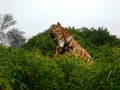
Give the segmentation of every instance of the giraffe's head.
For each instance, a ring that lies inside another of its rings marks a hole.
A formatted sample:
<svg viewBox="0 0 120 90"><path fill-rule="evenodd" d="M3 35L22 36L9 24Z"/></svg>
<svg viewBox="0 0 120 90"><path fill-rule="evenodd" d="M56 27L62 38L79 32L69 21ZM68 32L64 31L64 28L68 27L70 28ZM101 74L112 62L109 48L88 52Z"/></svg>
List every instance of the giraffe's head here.
<svg viewBox="0 0 120 90"><path fill-rule="evenodd" d="M61 28L62 30L60 23L55 24L51 25L49 29L48 29L50 36L55 43L58 44L59 40L59 39L61 36L59 35L62 35Z"/></svg>
<svg viewBox="0 0 120 90"><path fill-rule="evenodd" d="M64 44L68 43L72 38L72 37L69 32L68 32L63 28L59 22L56 24L51 25L49 29L48 30L50 34L50 36L55 43L55 44L61 46L59 47L64 47Z"/></svg>

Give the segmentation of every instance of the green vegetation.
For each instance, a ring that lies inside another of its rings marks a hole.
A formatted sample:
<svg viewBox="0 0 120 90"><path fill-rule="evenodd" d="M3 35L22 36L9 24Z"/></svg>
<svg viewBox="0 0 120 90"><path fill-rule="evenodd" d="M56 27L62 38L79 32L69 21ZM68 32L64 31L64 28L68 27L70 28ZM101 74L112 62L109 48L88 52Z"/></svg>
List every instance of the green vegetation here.
<svg viewBox="0 0 120 90"><path fill-rule="evenodd" d="M69 57L63 55L63 56L57 59L54 59L53 56L55 52L55 46L51 39L50 39L49 35L46 31L37 35L30 39L29 39L27 43L22 46L24 47L17 49L12 49L8 47L6 47L0 46L0 90L119 90L120 88L120 39L115 36L109 34L109 33L106 29L102 28L98 28L98 30L97 30L93 28L90 29L86 28L82 28L82 30L76 30L73 28L67 28L69 32L73 35L77 42L82 46L87 49L87 51L91 54L94 59L95 63L93 66L87 66L82 63L78 63L80 61L73 56L69 56Z"/></svg>

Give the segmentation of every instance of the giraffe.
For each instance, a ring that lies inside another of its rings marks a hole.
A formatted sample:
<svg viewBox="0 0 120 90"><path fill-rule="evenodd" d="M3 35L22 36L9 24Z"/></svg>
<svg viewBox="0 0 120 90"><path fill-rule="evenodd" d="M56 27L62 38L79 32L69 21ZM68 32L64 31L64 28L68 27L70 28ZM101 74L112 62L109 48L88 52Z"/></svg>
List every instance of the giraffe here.
<svg viewBox="0 0 120 90"><path fill-rule="evenodd" d="M77 43L71 34L63 28L59 22L56 24L51 25L49 29L48 30L51 38L56 45L56 51L55 56L56 58L63 54L74 55L76 57L80 57L84 59L86 63L91 64L95 63L94 62L92 58L88 52L81 46Z"/></svg>

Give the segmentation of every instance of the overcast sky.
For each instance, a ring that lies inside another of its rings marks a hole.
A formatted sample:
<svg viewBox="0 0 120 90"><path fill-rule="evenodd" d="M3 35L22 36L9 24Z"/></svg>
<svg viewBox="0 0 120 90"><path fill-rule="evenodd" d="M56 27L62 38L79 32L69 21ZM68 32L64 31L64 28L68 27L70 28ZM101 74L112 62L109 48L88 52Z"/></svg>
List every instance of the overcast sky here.
<svg viewBox="0 0 120 90"><path fill-rule="evenodd" d="M15 26L21 30L21 31L25 31L27 37L30 37L37 34L37 33L42 32L50 27L50 25L58 22L58 21L65 27L72 26L70 27L75 26L75 28L79 28L83 26L88 27L88 28L92 27L96 28L100 26L103 27L107 27L109 32L114 35L116 35L120 37L120 0L0 0L0 14L11 13L14 17L15 20L17 20L17 25Z"/></svg>

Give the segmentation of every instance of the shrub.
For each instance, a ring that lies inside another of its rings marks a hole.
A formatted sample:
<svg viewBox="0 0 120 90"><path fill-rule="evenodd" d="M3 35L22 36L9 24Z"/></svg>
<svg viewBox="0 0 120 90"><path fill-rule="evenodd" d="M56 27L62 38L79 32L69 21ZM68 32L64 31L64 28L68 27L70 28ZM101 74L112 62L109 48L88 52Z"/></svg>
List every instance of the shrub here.
<svg viewBox="0 0 120 90"><path fill-rule="evenodd" d="M87 38L82 36L84 32L80 31L76 31L70 30L70 31L74 36L78 43L84 47L86 47L87 51L91 54L95 61L95 64L92 66L87 66L83 63L81 63L82 59L77 59L76 57L72 56L64 56L64 55L57 59L53 58L53 56L55 52L55 46L53 42L51 40L47 32L48 31L46 31L35 36L28 41L23 47L23 48L16 49L12 49L8 47L6 47L0 46L0 90L119 90L120 86L120 49L118 43L113 45L112 44L108 42L97 46L88 39Z"/></svg>

